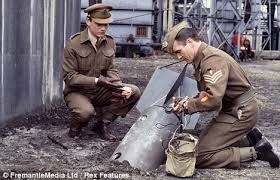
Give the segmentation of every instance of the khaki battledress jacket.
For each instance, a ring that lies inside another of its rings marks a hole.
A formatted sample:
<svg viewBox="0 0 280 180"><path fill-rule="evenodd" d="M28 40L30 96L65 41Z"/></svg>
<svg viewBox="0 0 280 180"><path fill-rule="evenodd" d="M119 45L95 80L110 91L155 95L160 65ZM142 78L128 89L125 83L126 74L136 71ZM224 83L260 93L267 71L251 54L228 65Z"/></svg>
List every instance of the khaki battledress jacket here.
<svg viewBox="0 0 280 180"><path fill-rule="evenodd" d="M210 46L202 42L197 54L193 62L194 63L195 73L194 75L197 82L198 88L200 92L200 97L192 99L188 104L188 109L189 113L199 112L204 111L215 110L221 107L224 109L230 107L235 99L251 89L251 85L246 75L243 70L240 66L233 58L223 51ZM200 99L207 95L208 96L208 100L202 103Z"/></svg>
<svg viewBox="0 0 280 180"><path fill-rule="evenodd" d="M256 115L258 110L253 89L246 75L241 67L233 58L223 51L208 45L203 41L193 62L195 73L194 75L200 92L196 97L190 99L188 103L188 112L191 114L197 112L219 110L218 116L213 119L202 133L200 136L199 141L197 161L197 167L206 168L222 168L220 167L236 168L240 167L240 154L239 147L234 146L246 135L256 123ZM202 100L206 95L208 100Z"/></svg>
<svg viewBox="0 0 280 180"><path fill-rule="evenodd" d="M116 80L116 82L121 82L118 72L113 65L113 61L116 48L115 44L111 36L107 35L103 38L99 40L93 48L88 35L88 29L85 30L72 36L70 41L68 41L64 50L63 76L65 83L64 95L66 95L70 92L79 92L92 93L96 86L95 79L97 77L101 74L108 77L112 78Z"/></svg>
<svg viewBox="0 0 280 180"><path fill-rule="evenodd" d="M63 77L65 84L64 93L64 97L66 104L70 109L77 125L81 122L88 122L92 117L96 115L95 107L99 107L102 108L103 114L103 119L105 119L113 121L118 116L124 117L134 105L140 97L141 93L138 87L134 85L122 83L118 71L114 67L113 61L116 48L113 38L108 35L100 39L93 42L92 38L88 32L88 29L85 30L72 36L64 48L63 65ZM111 79L113 83L132 88L132 94L129 99L113 96L112 90L97 86L95 80L95 79L102 75Z"/></svg>

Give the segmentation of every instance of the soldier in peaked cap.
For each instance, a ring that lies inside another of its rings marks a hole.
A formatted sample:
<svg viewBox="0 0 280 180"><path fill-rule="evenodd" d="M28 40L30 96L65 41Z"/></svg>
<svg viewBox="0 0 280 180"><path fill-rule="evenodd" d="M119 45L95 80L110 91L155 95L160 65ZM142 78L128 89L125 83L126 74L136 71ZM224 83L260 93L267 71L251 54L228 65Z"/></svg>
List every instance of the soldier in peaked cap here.
<svg viewBox="0 0 280 180"><path fill-rule="evenodd" d="M88 13L88 17L90 17L95 23L100 24L108 24L113 22L113 19L110 12L112 10L112 6L105 4L95 4L91 6L90 6L83 11L86 13Z"/></svg>
<svg viewBox="0 0 280 180"><path fill-rule="evenodd" d="M113 141L117 138L113 136L107 126L119 116L125 117L128 112L132 108L139 98L141 94L139 88L131 84L126 84L122 82L119 76L118 70L114 68L113 60L116 48L113 38L105 33L109 24L113 21L110 11L112 10L112 6L104 4L95 4L85 9L84 11L87 15L86 20L87 28L83 31L73 35L67 43L64 49L63 60L63 75L65 84L64 95L65 102L71 111L72 117L70 125L69 136L74 137L80 136L82 128L87 125L90 120L94 119L95 123L92 129L103 138L109 140Z"/></svg>
<svg viewBox="0 0 280 180"><path fill-rule="evenodd" d="M200 168L239 168L241 162L252 161L256 159L269 162L271 167L279 167L279 158L273 151L271 145L258 129L254 127L256 123L256 117L258 110L253 88L246 74L237 62L230 56L224 52L201 41L195 29L191 28L184 22L173 27L166 35L162 47L166 52L174 54L180 59L184 60L194 66L195 71L194 76L197 82L199 92L198 96L181 98L176 100L172 104L173 110L177 113L184 111L190 114L197 112L201 112L218 110L219 114L214 118L202 132L199 138L198 152L196 166Z"/></svg>

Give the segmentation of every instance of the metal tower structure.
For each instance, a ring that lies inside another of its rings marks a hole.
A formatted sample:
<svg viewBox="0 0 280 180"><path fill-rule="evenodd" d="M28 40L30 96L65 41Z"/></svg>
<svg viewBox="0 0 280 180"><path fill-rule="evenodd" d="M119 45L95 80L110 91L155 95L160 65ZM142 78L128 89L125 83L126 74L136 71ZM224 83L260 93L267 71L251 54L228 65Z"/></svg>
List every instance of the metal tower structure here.
<svg viewBox="0 0 280 180"><path fill-rule="evenodd" d="M199 30L205 41L214 46L223 49L234 56L237 60L239 53L241 36L244 36L251 41L252 47L254 49L258 52L262 50L277 50L280 45L279 39L280 15L280 0L173 0L174 20L174 24L182 20L187 21L193 27ZM231 42L234 33L238 33L238 45L235 50Z"/></svg>

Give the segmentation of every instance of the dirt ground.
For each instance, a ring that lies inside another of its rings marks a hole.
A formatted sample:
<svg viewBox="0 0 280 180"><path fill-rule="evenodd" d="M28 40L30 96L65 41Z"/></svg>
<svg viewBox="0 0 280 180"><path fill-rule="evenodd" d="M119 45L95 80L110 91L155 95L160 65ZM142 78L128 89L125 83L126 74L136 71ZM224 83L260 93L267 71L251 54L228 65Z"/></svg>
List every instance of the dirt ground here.
<svg viewBox="0 0 280 180"><path fill-rule="evenodd" d="M69 112L63 102L58 102L49 109L36 112L25 115L7 123L4 127L0 128L0 180L5 176L4 172L8 172L8 175L12 175L12 179L20 176L20 173L40 173L51 172L56 175L54 179L62 179L68 176L69 179L94 179L98 173L102 179L134 179L138 180L147 179L156 179L163 180L177 178L167 175L164 171L163 165L156 170L149 172L145 172L135 169L124 163L109 162L109 158L117 146L119 142L109 142L101 139L88 127L84 129L82 138L78 139L72 139L67 136L69 119ZM275 152L280 156L280 95L279 91L280 83L280 61L254 61L241 64L249 75L250 78L257 91L257 97L260 108L257 125L264 133L273 144ZM260 161L249 163L243 163L240 170L218 169L197 169L192 179L273 179L277 180L280 179L280 169L271 169L268 164ZM157 65L164 65L173 62L171 57L162 55L139 59L130 59L120 58L116 59L116 65L119 69L124 82L136 84L143 91ZM121 140L134 122L139 117L139 113L135 108L123 119L117 119L115 123L111 125L113 133ZM201 117L198 125L198 129L203 127L209 118L204 112ZM67 150L49 140L48 136L52 137L67 147ZM183 65L173 65L170 69L178 71L182 69ZM188 74L191 74L192 70L189 66Z"/></svg>

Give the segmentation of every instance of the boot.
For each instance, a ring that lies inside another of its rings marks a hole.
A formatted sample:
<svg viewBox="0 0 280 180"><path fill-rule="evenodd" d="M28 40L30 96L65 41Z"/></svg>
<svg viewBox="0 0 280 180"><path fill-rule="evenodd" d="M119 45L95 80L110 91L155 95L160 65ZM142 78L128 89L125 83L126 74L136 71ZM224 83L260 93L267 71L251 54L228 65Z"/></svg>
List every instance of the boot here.
<svg viewBox="0 0 280 180"><path fill-rule="evenodd" d="M73 138L78 137L81 135L82 129L83 127L87 126L88 122L84 121L86 122L81 122L81 119L79 117L75 116L73 116L72 119L70 126L69 132L68 133L69 137Z"/></svg>
<svg viewBox="0 0 280 180"><path fill-rule="evenodd" d="M94 125L92 129L92 130L96 133L103 139L110 141L116 141L116 137L112 134L111 133L107 125L102 121L97 121Z"/></svg>
<svg viewBox="0 0 280 180"><path fill-rule="evenodd" d="M69 135L69 137L73 138L78 137L82 134L81 133L82 128L80 127L70 127L68 135Z"/></svg>
<svg viewBox="0 0 280 180"><path fill-rule="evenodd" d="M267 138L263 137L254 147L257 153L257 160L259 160L269 162L270 166L273 168L279 168L279 157L274 153L272 149L272 145L268 142Z"/></svg>
<svg viewBox="0 0 280 180"><path fill-rule="evenodd" d="M249 146L254 146L261 140L263 135L258 128L254 128L247 134L247 138L249 142Z"/></svg>

